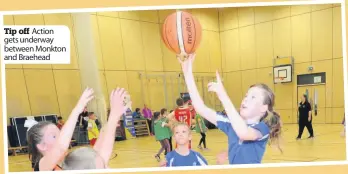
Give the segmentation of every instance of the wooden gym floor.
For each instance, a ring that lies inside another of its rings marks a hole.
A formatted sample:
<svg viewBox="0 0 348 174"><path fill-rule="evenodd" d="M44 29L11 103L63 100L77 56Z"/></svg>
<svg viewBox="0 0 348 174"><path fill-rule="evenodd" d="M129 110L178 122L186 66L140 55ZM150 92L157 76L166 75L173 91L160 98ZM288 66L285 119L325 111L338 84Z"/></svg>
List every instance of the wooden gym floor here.
<svg viewBox="0 0 348 174"><path fill-rule="evenodd" d="M297 135L297 125L291 124L289 125L284 125L282 148L284 152L281 154L276 148L268 147L264 157L263 163L276 163L301 162L324 161L329 161L346 160L345 138L340 136L343 126L338 124L330 124L326 125L322 124L314 125L314 129L316 138L312 140L305 139L309 136L306 128L303 135L304 139L297 141L295 139ZM155 141L154 137L145 137L141 138L130 139L115 143L114 152L118 154L118 156L110 161L109 168L126 168L149 167L157 167L158 164L154 157L160 147L159 143ZM227 149L227 137L220 131L216 129L207 131L207 145L210 150L202 152L201 153L208 161L208 163L212 165L216 164L216 155L220 152ZM20 155L16 156L9 156L9 172L31 171L31 164L28 159L28 155ZM198 151L197 145L201 136L193 131L193 149Z"/></svg>

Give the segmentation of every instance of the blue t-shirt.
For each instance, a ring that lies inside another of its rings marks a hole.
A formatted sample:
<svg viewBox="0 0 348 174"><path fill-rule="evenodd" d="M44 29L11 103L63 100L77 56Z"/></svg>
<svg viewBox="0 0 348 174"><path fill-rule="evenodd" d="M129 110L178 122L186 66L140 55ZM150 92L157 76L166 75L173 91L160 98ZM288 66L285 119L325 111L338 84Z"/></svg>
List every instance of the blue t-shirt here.
<svg viewBox="0 0 348 174"><path fill-rule="evenodd" d="M228 118L228 117L218 114L217 115L217 127L222 131L228 136L228 156L230 164L254 164L261 163L266 147L269 136L270 129L264 122L260 122L256 124L247 125L257 130L262 134L262 138L258 140L250 141L241 141L234 130Z"/></svg>
<svg viewBox="0 0 348 174"><path fill-rule="evenodd" d="M186 166L204 166L208 164L205 158L200 154L199 153L192 150L191 149L189 153L187 156L183 156L178 153L175 150L170 152L166 155L167 165L167 167L171 167Z"/></svg>

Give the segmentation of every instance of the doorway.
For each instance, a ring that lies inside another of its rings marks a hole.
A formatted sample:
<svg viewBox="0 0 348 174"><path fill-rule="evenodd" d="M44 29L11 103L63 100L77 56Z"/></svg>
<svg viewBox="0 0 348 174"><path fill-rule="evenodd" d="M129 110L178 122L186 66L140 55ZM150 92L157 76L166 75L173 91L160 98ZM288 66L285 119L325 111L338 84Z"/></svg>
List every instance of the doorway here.
<svg viewBox="0 0 348 174"><path fill-rule="evenodd" d="M298 86L297 89L297 104L301 103L301 99L304 94L307 94L308 98L309 103L310 102L312 109L312 123L315 124L322 124L326 123L326 88L325 84L321 84L323 85L314 85ZM298 113L297 111L297 115L298 117Z"/></svg>

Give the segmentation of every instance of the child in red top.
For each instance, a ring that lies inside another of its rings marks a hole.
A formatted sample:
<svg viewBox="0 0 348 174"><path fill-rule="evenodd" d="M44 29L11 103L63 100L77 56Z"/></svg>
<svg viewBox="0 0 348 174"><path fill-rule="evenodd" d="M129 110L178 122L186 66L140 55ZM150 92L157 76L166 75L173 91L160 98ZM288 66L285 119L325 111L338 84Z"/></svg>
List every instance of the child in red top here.
<svg viewBox="0 0 348 174"><path fill-rule="evenodd" d="M170 113L169 117L170 117L176 122L186 123L190 128L192 124L192 119L191 110L188 106L188 101L185 102L184 99L180 98L178 98L176 102L178 107L171 113ZM190 149L191 147L191 142L190 140L189 147Z"/></svg>
<svg viewBox="0 0 348 174"><path fill-rule="evenodd" d="M190 109L191 113L192 119L195 119L196 113L196 112L192 104L191 100L189 100L188 105Z"/></svg>

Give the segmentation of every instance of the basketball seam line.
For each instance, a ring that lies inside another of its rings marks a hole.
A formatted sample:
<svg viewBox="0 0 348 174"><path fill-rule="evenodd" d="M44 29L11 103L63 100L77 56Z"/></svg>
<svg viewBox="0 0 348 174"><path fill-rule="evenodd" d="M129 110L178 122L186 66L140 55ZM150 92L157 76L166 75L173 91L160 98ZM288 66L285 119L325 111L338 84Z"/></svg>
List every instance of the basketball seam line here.
<svg viewBox="0 0 348 174"><path fill-rule="evenodd" d="M193 26L192 24L193 29L192 27L193 30L190 32L195 31L194 34L195 36L193 40L193 47L191 49L191 53L194 49L194 53L196 51L195 47L196 49L196 45L194 44L196 44L197 36L196 29L196 25L194 17L192 15L191 20L192 18L192 22Z"/></svg>

